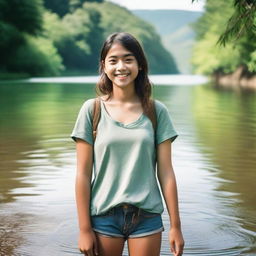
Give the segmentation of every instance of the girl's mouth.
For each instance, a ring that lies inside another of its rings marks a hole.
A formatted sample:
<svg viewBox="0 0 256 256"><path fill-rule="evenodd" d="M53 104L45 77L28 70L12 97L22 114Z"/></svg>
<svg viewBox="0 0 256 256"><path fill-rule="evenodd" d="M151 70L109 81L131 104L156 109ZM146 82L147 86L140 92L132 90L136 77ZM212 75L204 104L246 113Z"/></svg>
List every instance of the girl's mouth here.
<svg viewBox="0 0 256 256"><path fill-rule="evenodd" d="M130 74L127 73L125 74L115 74L116 77L121 77L119 78L126 77Z"/></svg>

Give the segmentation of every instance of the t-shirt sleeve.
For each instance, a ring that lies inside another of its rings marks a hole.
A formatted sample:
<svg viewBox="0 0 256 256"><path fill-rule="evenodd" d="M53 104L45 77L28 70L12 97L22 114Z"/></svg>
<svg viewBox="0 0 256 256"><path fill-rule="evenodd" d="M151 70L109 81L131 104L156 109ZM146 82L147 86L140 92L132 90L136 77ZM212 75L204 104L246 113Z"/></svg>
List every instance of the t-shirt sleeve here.
<svg viewBox="0 0 256 256"><path fill-rule="evenodd" d="M157 144L159 144L163 142L168 139L171 139L171 143L172 142L176 139L178 135L173 125L173 123L169 114L169 112L166 106L162 103L158 101L156 101L156 106L157 120L156 139Z"/></svg>
<svg viewBox="0 0 256 256"><path fill-rule="evenodd" d="M93 137L92 128L93 130L92 123L92 119L93 101L94 103L93 98L92 100L88 100L84 103L79 112L78 116L76 120L75 125L71 134L71 137L75 142L77 138L81 139L87 142L92 145L93 145Z"/></svg>

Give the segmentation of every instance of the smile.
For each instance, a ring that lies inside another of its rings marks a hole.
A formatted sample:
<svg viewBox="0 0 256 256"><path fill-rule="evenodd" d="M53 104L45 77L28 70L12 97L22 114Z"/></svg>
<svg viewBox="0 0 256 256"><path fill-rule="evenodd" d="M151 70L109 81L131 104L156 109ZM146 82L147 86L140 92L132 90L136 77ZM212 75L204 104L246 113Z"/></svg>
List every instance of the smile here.
<svg viewBox="0 0 256 256"><path fill-rule="evenodd" d="M130 74L115 74L116 77L126 77Z"/></svg>

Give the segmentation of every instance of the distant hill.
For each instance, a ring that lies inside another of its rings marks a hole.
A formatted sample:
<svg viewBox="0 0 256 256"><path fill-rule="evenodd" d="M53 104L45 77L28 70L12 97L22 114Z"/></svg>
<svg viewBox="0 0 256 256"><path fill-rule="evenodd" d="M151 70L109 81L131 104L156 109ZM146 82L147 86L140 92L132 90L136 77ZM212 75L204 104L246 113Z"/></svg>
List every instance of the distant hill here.
<svg viewBox="0 0 256 256"><path fill-rule="evenodd" d="M104 38L111 33L125 31L130 33L136 37L142 44L147 56L149 64L149 74L175 74L180 73L178 69L175 61L173 55L162 45L161 37L154 27L148 22L134 14L129 10L116 4L109 2L97 3L93 2L89 3L89 2L84 5L84 10L89 10L91 9L100 13L100 27L102 27L104 32ZM161 65L159 64L159 60L161 60Z"/></svg>
<svg viewBox="0 0 256 256"><path fill-rule="evenodd" d="M156 30L161 36L162 42L165 48L172 54L176 61L177 66L181 73L191 73L191 66L190 61L192 49L192 46L194 42L195 34L190 24L196 21L204 12L198 12L178 10L133 10L132 12L139 17L150 23L154 26Z"/></svg>

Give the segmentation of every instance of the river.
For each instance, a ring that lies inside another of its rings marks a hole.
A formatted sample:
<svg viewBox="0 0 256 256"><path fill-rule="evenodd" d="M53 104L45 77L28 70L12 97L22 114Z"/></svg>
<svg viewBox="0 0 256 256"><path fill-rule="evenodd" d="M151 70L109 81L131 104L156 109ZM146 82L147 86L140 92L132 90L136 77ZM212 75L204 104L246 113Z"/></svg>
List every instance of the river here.
<svg viewBox="0 0 256 256"><path fill-rule="evenodd" d="M186 244L184 255L224 256L235 255L256 255L256 191L255 187L256 177L256 93L226 91L214 89L202 78L194 76L152 76L154 97L168 106L175 127L179 134L173 145L173 163L178 185L182 227ZM24 255L33 256L81 255L77 247L77 239L78 231L74 193L75 166L76 162L75 144L69 137L79 110L85 100L95 96L94 85L97 77L81 78L56 78L32 79L0 83L0 243L0 256ZM163 216L165 226L161 255L170 255L168 240L168 227L166 211ZM123 254L127 256L127 248Z"/></svg>

